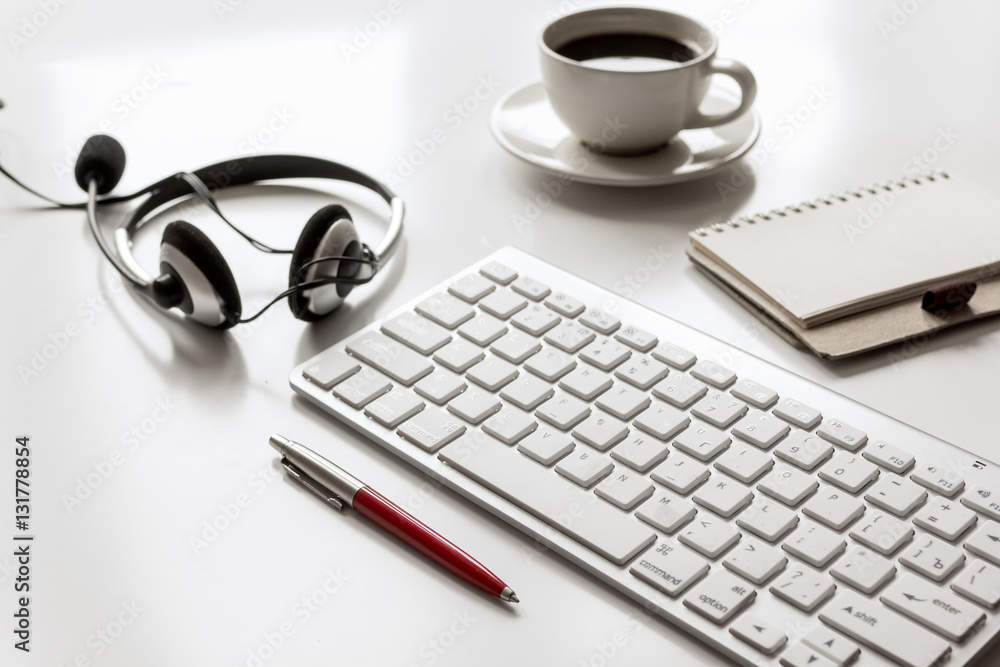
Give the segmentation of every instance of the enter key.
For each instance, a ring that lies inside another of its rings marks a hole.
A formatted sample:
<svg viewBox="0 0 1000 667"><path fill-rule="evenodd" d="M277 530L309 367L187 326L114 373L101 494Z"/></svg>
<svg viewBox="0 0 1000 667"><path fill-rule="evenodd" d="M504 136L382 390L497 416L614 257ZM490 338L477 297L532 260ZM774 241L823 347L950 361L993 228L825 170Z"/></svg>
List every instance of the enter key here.
<svg viewBox="0 0 1000 667"><path fill-rule="evenodd" d="M902 577L879 598L882 602L955 642L964 642L985 620L985 613L976 607L916 575L908 574Z"/></svg>

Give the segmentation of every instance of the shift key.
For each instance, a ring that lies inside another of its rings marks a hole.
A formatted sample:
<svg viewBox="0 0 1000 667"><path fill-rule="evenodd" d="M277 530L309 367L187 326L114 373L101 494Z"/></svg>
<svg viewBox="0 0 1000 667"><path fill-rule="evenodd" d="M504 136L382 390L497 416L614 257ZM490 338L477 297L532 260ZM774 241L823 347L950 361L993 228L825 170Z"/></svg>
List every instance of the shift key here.
<svg viewBox="0 0 1000 667"><path fill-rule="evenodd" d="M400 343L378 332L368 332L354 339L346 347L348 353L368 363L400 383L409 386L433 370L432 364L419 354Z"/></svg>
<svg viewBox="0 0 1000 667"><path fill-rule="evenodd" d="M920 626L906 619L897 613L852 591L846 590L830 602L819 616L824 623L879 652L893 660L908 667L931 667L950 653L951 649L949 643L926 631Z"/></svg>

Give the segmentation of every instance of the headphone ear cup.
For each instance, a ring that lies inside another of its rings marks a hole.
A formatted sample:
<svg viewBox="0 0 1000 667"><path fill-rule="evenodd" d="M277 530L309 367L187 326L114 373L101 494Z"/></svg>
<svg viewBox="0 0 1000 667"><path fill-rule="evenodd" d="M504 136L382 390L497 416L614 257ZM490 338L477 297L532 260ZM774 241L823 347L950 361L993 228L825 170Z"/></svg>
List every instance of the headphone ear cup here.
<svg viewBox="0 0 1000 667"><path fill-rule="evenodd" d="M363 247L349 213L343 206L335 204L320 209L309 219L302 231L292 254L289 273L289 287L293 288L302 283L329 277L353 278L360 269L360 263L331 260L310 266L303 272L303 265L320 258L345 256L359 259L363 257ZM288 298L290 307L295 317L307 321L316 321L336 309L355 286L344 283L327 285L291 294Z"/></svg>
<svg viewBox="0 0 1000 667"><path fill-rule="evenodd" d="M241 299L232 273L221 253L203 232L186 221L175 221L166 226L161 242L160 261L161 272L172 276L181 286L184 295L177 307L192 319L204 325L225 330L235 325L240 318L242 310Z"/></svg>

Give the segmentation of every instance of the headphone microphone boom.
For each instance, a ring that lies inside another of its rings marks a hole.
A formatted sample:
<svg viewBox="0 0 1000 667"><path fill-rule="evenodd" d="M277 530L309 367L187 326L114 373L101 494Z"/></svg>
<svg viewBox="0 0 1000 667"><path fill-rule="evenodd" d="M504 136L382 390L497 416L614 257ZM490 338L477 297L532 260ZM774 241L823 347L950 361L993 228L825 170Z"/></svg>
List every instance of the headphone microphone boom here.
<svg viewBox="0 0 1000 667"><path fill-rule="evenodd" d="M89 195L85 204L65 204L52 199L28 187L0 166L0 172L19 186L57 206L68 208L86 208L89 229L105 257L135 289L165 310L178 309L189 319L222 330L255 319L280 299L287 298L294 316L305 321L317 321L337 308L356 285L369 283L397 249L402 233L404 202L383 184L368 175L339 163L308 156L274 155L239 157L190 172L177 173L126 196L109 196L124 174L126 155L121 143L107 135L94 135L85 142L74 168L75 181ZM390 207L388 230L374 250L360 240L348 210L337 203L323 207L307 221L293 250L277 250L245 234L223 215L212 192L240 185L290 178L320 178L354 183L377 193ZM131 251L133 235L155 211L176 200L196 196L259 251L290 254L289 287L251 317L242 319L242 303L235 279L221 252L199 228L181 219L167 224L162 235L158 276L152 277L135 259ZM112 248L100 230L97 212L102 205L121 203L142 197L146 199L127 214L115 231L115 244Z"/></svg>

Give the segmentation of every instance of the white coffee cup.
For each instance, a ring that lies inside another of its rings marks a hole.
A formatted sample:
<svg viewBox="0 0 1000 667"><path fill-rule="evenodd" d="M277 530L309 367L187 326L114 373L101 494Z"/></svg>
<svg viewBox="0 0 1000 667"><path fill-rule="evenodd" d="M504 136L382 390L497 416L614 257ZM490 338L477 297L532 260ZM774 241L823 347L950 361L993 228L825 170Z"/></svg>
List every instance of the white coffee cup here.
<svg viewBox="0 0 1000 667"><path fill-rule="evenodd" d="M716 58L718 39L706 25L683 15L651 8L609 7L581 11L558 18L544 29L539 38L542 80L553 110L572 133L593 151L611 154L647 153L661 148L683 129L712 127L732 121L749 110L756 95L756 81L748 68L738 62ZM739 105L728 113L705 115L698 110L716 73L732 77L739 85L743 94ZM664 57L664 46L682 51L682 58ZM645 57L650 48L659 53L658 57ZM636 52L636 45L641 42L646 52ZM621 51L621 44L628 43L625 55Z"/></svg>

